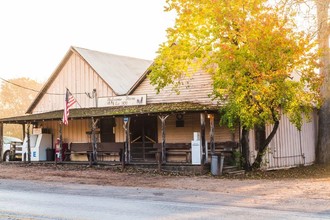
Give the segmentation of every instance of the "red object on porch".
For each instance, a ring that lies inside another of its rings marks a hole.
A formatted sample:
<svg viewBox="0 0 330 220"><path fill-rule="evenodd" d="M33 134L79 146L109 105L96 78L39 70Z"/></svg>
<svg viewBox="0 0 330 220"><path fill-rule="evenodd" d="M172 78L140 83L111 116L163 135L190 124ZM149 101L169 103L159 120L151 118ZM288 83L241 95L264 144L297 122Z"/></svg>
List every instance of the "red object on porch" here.
<svg viewBox="0 0 330 220"><path fill-rule="evenodd" d="M56 142L55 147L55 157L56 161L64 161L65 159L65 153L68 149L68 143L62 143L62 146L61 157L58 156L60 151L60 145L59 143L57 144Z"/></svg>

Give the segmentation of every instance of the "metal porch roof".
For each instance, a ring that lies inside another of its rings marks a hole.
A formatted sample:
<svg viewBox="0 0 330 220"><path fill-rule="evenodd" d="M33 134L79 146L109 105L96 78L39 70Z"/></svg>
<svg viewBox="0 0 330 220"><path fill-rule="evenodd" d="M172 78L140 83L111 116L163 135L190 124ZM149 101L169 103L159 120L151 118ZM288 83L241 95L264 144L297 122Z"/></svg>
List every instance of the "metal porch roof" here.
<svg viewBox="0 0 330 220"><path fill-rule="evenodd" d="M71 109L69 119L80 119L94 117L122 116L138 115L149 114L163 113L190 112L200 112L207 111L216 112L219 108L218 106L210 105L205 105L194 103L184 103L168 103L150 104L143 106L136 106L114 107L93 108L89 108ZM15 124L20 124L51 120L61 120L63 116L63 110L59 110L50 112L13 117L0 119L0 123Z"/></svg>

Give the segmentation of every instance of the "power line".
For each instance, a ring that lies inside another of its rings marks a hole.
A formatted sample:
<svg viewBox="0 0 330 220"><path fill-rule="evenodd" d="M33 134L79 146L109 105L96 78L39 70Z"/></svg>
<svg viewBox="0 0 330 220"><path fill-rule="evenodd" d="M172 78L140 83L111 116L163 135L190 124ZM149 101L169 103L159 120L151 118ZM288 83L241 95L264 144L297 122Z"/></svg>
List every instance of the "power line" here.
<svg viewBox="0 0 330 220"><path fill-rule="evenodd" d="M1 80L5 82L21 88L35 92L40 92L40 91L30 88L23 86L20 85L9 81L4 79L1 77L0 78Z"/></svg>
<svg viewBox="0 0 330 220"><path fill-rule="evenodd" d="M39 93L41 93L41 91L30 88L14 83L4 79L1 76L0 78L1 80L5 82L21 88L24 89ZM65 93L54 93L42 92L42 94L53 95L65 95ZM76 95L79 94L87 94L85 93L71 93Z"/></svg>

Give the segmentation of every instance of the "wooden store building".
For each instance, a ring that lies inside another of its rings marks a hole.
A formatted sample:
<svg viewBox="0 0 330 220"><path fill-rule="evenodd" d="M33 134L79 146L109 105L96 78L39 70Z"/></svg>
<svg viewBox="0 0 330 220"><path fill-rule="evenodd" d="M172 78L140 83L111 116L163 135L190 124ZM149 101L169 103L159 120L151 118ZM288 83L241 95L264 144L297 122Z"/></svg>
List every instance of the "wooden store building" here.
<svg viewBox="0 0 330 220"><path fill-rule="evenodd" d="M75 47L71 47L65 56L28 109L25 116L0 119L2 131L3 124L10 123L34 126L29 136L36 136L35 142L26 137L24 142L32 148L30 157L37 156L36 160L44 160L45 149L55 149L57 154L56 160L65 161L93 161L98 163L145 164L174 164L199 166L210 161L210 155L214 153L239 151L240 128L233 131L219 125L220 116L218 112L219 106L210 96L212 92L212 83L210 75L200 71L195 72L185 80L178 94L169 87L165 88L158 95L147 77L152 61L116 55ZM298 132L284 117L276 136L270 145L266 168L280 168L313 163L315 159L315 150L316 140L315 123L316 119L304 125L302 131ZM70 92L76 101L69 111L68 125L62 124L63 112L65 105L66 91ZM44 134L45 141L44 148L40 148L39 152L33 153L33 148L42 143L42 139L37 139ZM228 164L235 163L231 153L224 161ZM254 160L255 145L251 143L251 161ZM251 141L254 137L253 132L250 133Z"/></svg>

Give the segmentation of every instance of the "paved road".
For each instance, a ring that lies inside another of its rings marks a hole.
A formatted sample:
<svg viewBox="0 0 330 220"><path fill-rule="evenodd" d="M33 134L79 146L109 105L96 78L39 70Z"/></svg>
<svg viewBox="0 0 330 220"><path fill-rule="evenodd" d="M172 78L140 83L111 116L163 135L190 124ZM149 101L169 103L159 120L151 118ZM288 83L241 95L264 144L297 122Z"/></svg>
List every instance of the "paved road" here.
<svg viewBox="0 0 330 220"><path fill-rule="evenodd" d="M0 180L0 219L38 219L42 220L53 219L161 219L263 219L271 220L272 219L330 219L330 211L325 213L316 213L305 210L281 210L266 206L257 208L242 202L247 200L244 196L233 195L187 190L174 190L120 187L101 186L74 184L56 184L30 181L8 180Z"/></svg>

